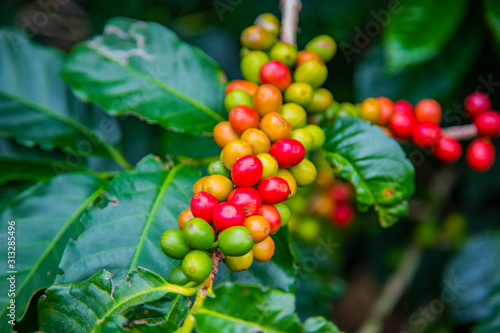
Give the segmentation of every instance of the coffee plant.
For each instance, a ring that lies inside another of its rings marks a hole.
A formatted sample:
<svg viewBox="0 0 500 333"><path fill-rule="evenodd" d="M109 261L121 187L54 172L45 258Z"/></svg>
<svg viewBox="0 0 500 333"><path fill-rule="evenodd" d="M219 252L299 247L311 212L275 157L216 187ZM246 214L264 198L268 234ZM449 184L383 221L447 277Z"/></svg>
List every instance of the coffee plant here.
<svg viewBox="0 0 500 333"><path fill-rule="evenodd" d="M2 257L1 331L32 332L364 332L499 332L498 270L500 240L495 216L498 170L495 163L496 139L500 133L500 114L494 110L496 81L480 76L480 86L459 85L476 56L487 27L477 23L461 28L461 21L481 22L483 13L492 35L492 50L483 51L478 59L487 64L498 53L500 6L492 0L484 0L480 6L471 1L370 1L267 2L215 1L208 7L195 1L158 3L82 1L68 4L55 0L50 5L38 3L4 11L19 11L17 23L0 28L0 236L6 240ZM221 42L210 36L187 43L209 20L205 15L214 15L232 30L231 42ZM68 19L65 29L83 29L82 36L60 35L55 26L39 22L46 15L48 23ZM87 18L82 8L93 12L98 33L90 38ZM353 84L356 93L351 104L347 86ZM456 184L465 173L468 189ZM476 215L477 225L468 227L470 215ZM178 16L174 23L157 16ZM357 285L366 297L353 296Z"/></svg>

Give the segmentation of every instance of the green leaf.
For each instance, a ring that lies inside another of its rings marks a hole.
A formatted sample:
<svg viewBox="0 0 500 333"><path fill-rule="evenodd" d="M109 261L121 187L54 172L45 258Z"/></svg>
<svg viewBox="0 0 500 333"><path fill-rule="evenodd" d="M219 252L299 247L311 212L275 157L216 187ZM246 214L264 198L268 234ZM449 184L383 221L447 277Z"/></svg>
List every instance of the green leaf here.
<svg viewBox="0 0 500 333"><path fill-rule="evenodd" d="M33 42L20 32L14 29L0 28L0 101L0 135L14 138L20 143L30 147L37 145L45 149L61 148L68 152L72 152L78 155L101 154L107 151L111 155L119 154L116 150L107 140L112 143L116 141L119 129L116 125L116 120L107 118L103 112L81 103L75 99L60 77L64 59L63 53L53 48L42 46ZM111 129L116 132L107 133Z"/></svg>
<svg viewBox="0 0 500 333"><path fill-rule="evenodd" d="M178 155L196 158L218 156L220 155L221 149L215 142L212 136L206 136L187 133L181 133L170 131L161 131L159 140L159 150L162 156L165 155Z"/></svg>
<svg viewBox="0 0 500 333"><path fill-rule="evenodd" d="M483 0L484 8L485 10L484 15L487 22L494 36L497 43L500 44L500 2L493 0Z"/></svg>
<svg viewBox="0 0 500 333"><path fill-rule="evenodd" d="M462 81L479 53L483 40L481 26L477 24L473 24L466 29L462 29L440 55L426 64L399 74L390 74L382 68L384 62L382 48L377 44L373 45L366 53L363 59L355 65L355 90L356 100L360 101L368 97L385 96L393 100L404 99L416 104L420 99L429 98L442 99L450 95L453 91ZM465 49L463 45L469 45Z"/></svg>
<svg viewBox="0 0 500 333"><path fill-rule="evenodd" d="M8 275L7 271L17 271L16 278L16 299L17 315L21 316L32 293L37 289L49 286L54 282L59 262L67 242L71 238L76 238L83 229L79 221L80 217L87 207L102 193L104 181L89 175L75 173L61 175L52 179L45 183L39 183L29 188L16 197L5 209L0 217L0 237L5 240L12 235L8 234L8 221L15 221L16 259L16 265L14 269L8 269L7 255L0 257L0 264L3 269L0 278L4 281ZM6 306L9 301L6 293L1 293L0 298L1 317L5 317ZM0 331L4 331L4 326L7 322L5 320L0 322Z"/></svg>
<svg viewBox="0 0 500 333"><path fill-rule="evenodd" d="M271 260L261 263L254 261L249 269L243 272L237 273L232 272L223 265L218 266L220 271L216 279L217 283L229 280L233 281L237 281L248 284L258 284L263 286L290 292L294 292L298 269L296 263L295 257L291 249L291 243L293 240L287 228L281 228L278 233L272 236L275 243L275 252ZM228 278L220 279L225 276Z"/></svg>
<svg viewBox="0 0 500 333"><path fill-rule="evenodd" d="M444 301L448 303L450 313L456 322L461 323L473 323L478 322L499 314L497 305L488 304L488 299L492 290L500 283L500 233L495 233L490 231L472 236L467 242L466 246L448 262L443 272L442 283L442 293Z"/></svg>
<svg viewBox="0 0 500 333"><path fill-rule="evenodd" d="M200 333L225 332L240 332L244 333L263 332L285 332L289 333L302 332L335 333L339 332L333 324L320 317L310 318L303 327L298 317L295 313L295 298L293 294L282 291L237 283L226 283L214 288L215 298L206 298L202 306L193 310L196 318L196 331Z"/></svg>
<svg viewBox="0 0 500 333"><path fill-rule="evenodd" d="M371 126L368 122L358 118L345 116L336 118L332 127L325 129L326 141L323 147L325 156L334 168L335 175L346 181L350 181L356 187L356 198L360 209L364 211L373 205L378 214L381 226L386 227L393 225L401 217L406 215L408 208L407 199L414 193L414 167L407 158L399 144L387 135L377 126Z"/></svg>
<svg viewBox="0 0 500 333"><path fill-rule="evenodd" d="M45 151L34 148L27 148L17 144L12 140L0 137L0 163L2 163L2 167L0 171L0 185L12 180L43 181L65 172L78 171L90 173L93 172L85 167L86 161L81 157L71 155L67 155L58 151Z"/></svg>
<svg viewBox="0 0 500 333"><path fill-rule="evenodd" d="M307 319L305 323L304 324L304 333L341 333L339 329L332 323L326 320L325 318L321 317L312 317L308 319Z"/></svg>
<svg viewBox="0 0 500 333"><path fill-rule="evenodd" d="M196 330L201 333L224 332L254 332L258 331L267 332L302 332L300 321L294 312L295 308L295 298L293 294L281 291L270 289L263 290L258 287L245 286L237 283L227 283L217 287L214 291L216 298L206 298L202 307L196 310Z"/></svg>
<svg viewBox="0 0 500 333"><path fill-rule="evenodd" d="M156 123L166 128L196 134L210 133L217 122L223 121L226 116L223 105L225 82L224 75L216 63L198 49L180 41L174 33L159 24L123 18L115 18L108 21L103 34L80 44L72 51L63 71L63 77L70 84L77 96L85 100L96 103L113 116L125 115L129 114L138 116L151 123Z"/></svg>
<svg viewBox="0 0 500 333"><path fill-rule="evenodd" d="M396 71L411 68L428 61L440 53L451 39L458 28L463 18L468 6L468 0L444 0L440 1L428 0L423 0L415 1L408 0L400 2L398 12L393 14L387 26L383 31L382 39L389 69Z"/></svg>
<svg viewBox="0 0 500 333"><path fill-rule="evenodd" d="M479 323L472 331L472 333L492 333L500 331L500 282L491 292L488 298L488 302L487 303L491 311L490 315L484 320Z"/></svg>
<svg viewBox="0 0 500 333"><path fill-rule="evenodd" d="M104 208L95 207L82 219L86 229L76 241L69 241L59 266L65 274L57 277L57 283L77 281L90 277L93 273L103 268L112 269L116 279L122 278L138 266L148 267L166 278L170 269L179 262L165 256L160 247L160 238L164 231L177 227L177 220L179 213L190 205L193 184L200 176L199 172L182 165L177 166L169 171L165 170L160 160L152 156L147 156L137 166L135 170L122 172L111 181L106 191L110 201Z"/></svg>
<svg viewBox="0 0 500 333"><path fill-rule="evenodd" d="M169 284L160 276L144 268L138 268L129 274L126 278L115 284L111 273L105 270L100 271L86 281L56 285L48 288L38 302L39 324L42 331L51 332L70 332L74 333L87 332L109 332L101 326L105 324L108 328L124 323L115 316L131 315L130 310L141 304L161 299L169 303L170 307L185 306L185 302L181 304L172 303L177 297L167 299L163 297L169 293L173 293L185 296L191 296L196 292L196 288L185 288ZM173 307L171 311L177 311Z"/></svg>

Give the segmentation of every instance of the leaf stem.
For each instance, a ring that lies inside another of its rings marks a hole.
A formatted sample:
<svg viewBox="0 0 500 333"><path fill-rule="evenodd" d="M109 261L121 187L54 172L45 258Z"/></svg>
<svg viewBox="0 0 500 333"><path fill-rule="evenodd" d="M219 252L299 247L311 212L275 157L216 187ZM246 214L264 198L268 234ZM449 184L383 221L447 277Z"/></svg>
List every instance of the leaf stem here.
<svg viewBox="0 0 500 333"><path fill-rule="evenodd" d="M302 7L301 0L280 0L280 7L282 12L281 29L281 41L296 46L296 36L298 27L299 13Z"/></svg>

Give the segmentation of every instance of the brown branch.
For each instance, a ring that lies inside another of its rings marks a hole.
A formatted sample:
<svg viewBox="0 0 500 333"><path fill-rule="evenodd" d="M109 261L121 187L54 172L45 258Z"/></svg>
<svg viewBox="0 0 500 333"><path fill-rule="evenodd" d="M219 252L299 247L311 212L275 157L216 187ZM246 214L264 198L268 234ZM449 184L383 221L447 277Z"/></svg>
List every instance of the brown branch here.
<svg viewBox="0 0 500 333"><path fill-rule="evenodd" d="M373 307L370 316L356 333L374 333L381 332L382 330L385 318L391 313L399 301L403 293L406 289L411 281L417 269L421 259L421 250L411 244L406 250L398 268L388 279L381 293Z"/></svg>
<svg viewBox="0 0 500 333"><path fill-rule="evenodd" d="M442 130L442 134L448 136L455 138L455 139L463 141L472 139L478 136L478 133L475 125L473 124L467 124L469 125L455 126L444 128Z"/></svg>
<svg viewBox="0 0 500 333"><path fill-rule="evenodd" d="M299 19L298 15L302 7L301 0L280 0L280 6L282 14L281 27L281 41L287 43L291 44L296 46L296 37Z"/></svg>

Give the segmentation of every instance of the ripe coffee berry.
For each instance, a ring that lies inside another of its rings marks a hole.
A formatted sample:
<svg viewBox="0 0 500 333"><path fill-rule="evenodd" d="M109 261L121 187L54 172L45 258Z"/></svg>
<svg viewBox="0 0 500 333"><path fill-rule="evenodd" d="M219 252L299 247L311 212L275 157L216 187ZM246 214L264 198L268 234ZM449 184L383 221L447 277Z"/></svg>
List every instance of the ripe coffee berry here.
<svg viewBox="0 0 500 333"><path fill-rule="evenodd" d="M262 200L257 190L251 187L243 187L241 188L237 188L232 191L229 196L227 202L233 204L243 210L243 211L247 217L257 214L261 208L262 204Z"/></svg>
<svg viewBox="0 0 500 333"><path fill-rule="evenodd" d="M261 179L263 171L263 167L262 163L258 157L254 155L248 155L242 157L235 162L232 167L231 172L231 176L233 181L236 186L241 187L250 187L256 184Z"/></svg>
<svg viewBox="0 0 500 333"><path fill-rule="evenodd" d="M417 121L412 111L401 111L399 112L395 112L389 123L390 130L395 137L403 139L409 138L412 134L413 130L417 124ZM396 108L396 101L395 106L396 110Z"/></svg>
<svg viewBox="0 0 500 333"><path fill-rule="evenodd" d="M281 91L283 91L291 84L292 80L291 74L289 69L286 65L281 62L276 60L272 60L261 67L260 72L260 80L262 84L271 84L277 87Z"/></svg>
<svg viewBox="0 0 500 333"><path fill-rule="evenodd" d="M435 149L434 154L436 158L446 163L451 163L456 161L462 154L462 147L459 141L454 138L446 136L441 136Z"/></svg>
<svg viewBox="0 0 500 333"><path fill-rule="evenodd" d="M495 157L495 149L493 145L489 139L482 138L478 138L471 143L468 148L466 154L466 160L470 167L478 171L487 171L493 164Z"/></svg>
<svg viewBox="0 0 500 333"><path fill-rule="evenodd" d="M355 213L353 209L348 203L342 202L338 202L332 216L332 222L337 226L343 228L347 227L352 224L353 220L354 222Z"/></svg>
<svg viewBox="0 0 500 333"><path fill-rule="evenodd" d="M213 213L213 222L218 231L222 231L228 228L235 226L242 226L245 221L245 214L243 210L237 206L231 203L225 203L221 204L216 207Z"/></svg>
<svg viewBox="0 0 500 333"><path fill-rule="evenodd" d="M415 107L415 113L416 117L419 122L432 122L438 124L440 123L442 115L442 109L439 103L432 99L424 99L419 101Z"/></svg>
<svg viewBox="0 0 500 333"><path fill-rule="evenodd" d="M336 201L340 201L345 202L349 201L352 197L353 191L349 183L335 183L330 190L331 197Z"/></svg>
<svg viewBox="0 0 500 333"><path fill-rule="evenodd" d="M288 168L298 164L304 159L305 155L305 149L303 145L298 140L292 139L286 138L288 139L283 139L276 142L271 146L270 154L277 160L280 167L284 168Z"/></svg>
<svg viewBox="0 0 500 333"><path fill-rule="evenodd" d="M281 225L281 216L278 210L275 206L267 204L263 204L259 212L259 215L267 219L268 221L271 229L270 234L275 234L279 229Z"/></svg>
<svg viewBox="0 0 500 333"><path fill-rule="evenodd" d="M498 112L489 110L491 111L485 111L477 115L474 119L474 123L477 129L479 136L486 137L495 137L499 135L500 129L500 115Z"/></svg>
<svg viewBox="0 0 500 333"><path fill-rule="evenodd" d="M257 189L261 197L263 202L267 204L276 204L286 200L290 193L290 189L288 183L283 179L279 177L268 177L259 182Z"/></svg>
<svg viewBox="0 0 500 333"><path fill-rule="evenodd" d="M483 111L489 110L491 107L491 101L489 97L485 93L481 92L474 92L469 95L465 100L464 105L466 110L471 117L473 117L477 115Z"/></svg>
<svg viewBox="0 0 500 333"><path fill-rule="evenodd" d="M412 104L407 101L403 100L399 100L395 102L394 103L393 107L394 109L394 113L403 112L409 112L413 113L414 110L413 109Z"/></svg>
<svg viewBox="0 0 500 333"><path fill-rule="evenodd" d="M379 102L381 109L381 113L378 124L383 125L387 124L392 117L394 112L394 104L389 98L385 97L378 97L377 99Z"/></svg>
<svg viewBox="0 0 500 333"><path fill-rule="evenodd" d="M202 191L197 193L192 197L190 206L193 216L204 220L209 223L212 222L212 218L214 210L219 204L218 200L212 194Z"/></svg>
<svg viewBox="0 0 500 333"><path fill-rule="evenodd" d="M256 111L252 108L246 105L239 105L232 108L229 113L229 121L232 127L236 133L240 135L246 130L250 128L258 128L259 126L260 118Z"/></svg>
<svg viewBox="0 0 500 333"><path fill-rule="evenodd" d="M417 146L425 148L430 148L434 147L437 143L441 134L441 129L439 125L433 122L426 121L419 124L415 127L412 133L412 137L413 141Z"/></svg>

